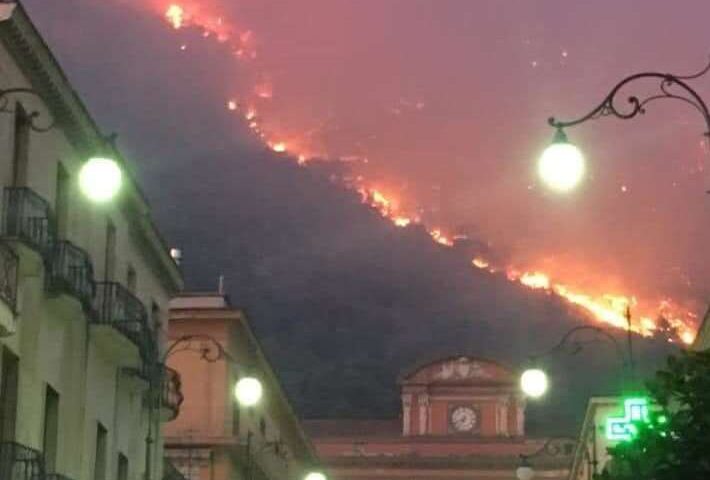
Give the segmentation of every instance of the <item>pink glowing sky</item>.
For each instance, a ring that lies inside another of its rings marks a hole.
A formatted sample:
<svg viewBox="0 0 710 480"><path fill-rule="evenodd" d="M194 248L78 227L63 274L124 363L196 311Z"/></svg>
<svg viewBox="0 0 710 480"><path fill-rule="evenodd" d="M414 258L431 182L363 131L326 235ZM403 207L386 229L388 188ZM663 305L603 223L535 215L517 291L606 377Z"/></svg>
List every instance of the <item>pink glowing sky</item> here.
<svg viewBox="0 0 710 480"><path fill-rule="evenodd" d="M706 174L708 153L701 142L704 125L697 113L681 103L654 104L644 118L625 122L607 118L567 132L584 149L589 161L589 177L581 189L564 197L546 192L535 179L535 158L553 136L545 121L550 114L564 118L581 115L596 105L617 81L629 74L650 69L688 74L703 67L710 53L709 4L703 0L683 2L683 8L666 1L597 0L593 2L468 0L213 0L196 3L241 31L252 30L258 58L252 62L236 62L224 44L203 40L195 30L172 31L159 16L167 1L26 0L27 6L99 116L136 139L138 153L172 153L164 144L171 131L182 138L180 123L158 116L156 109L182 108L202 113L184 117L184 123L205 121L248 145L252 141L240 119L224 115L225 99L247 97L256 78L273 83L273 98L260 107L265 125L285 139L305 142L332 158L367 157L368 164L356 163L353 168L411 208L421 208L427 222L461 228L490 242L516 262L541 266L581 285L611 287L656 297L668 294L702 304L707 295L709 229L706 224L710 183ZM710 95L710 76L694 83L702 94ZM148 172L158 177L171 167L156 163ZM196 134L175 144L200 142ZM140 84L163 84L160 92ZM125 106L145 102L147 110ZM126 110L135 117L126 121Z"/></svg>

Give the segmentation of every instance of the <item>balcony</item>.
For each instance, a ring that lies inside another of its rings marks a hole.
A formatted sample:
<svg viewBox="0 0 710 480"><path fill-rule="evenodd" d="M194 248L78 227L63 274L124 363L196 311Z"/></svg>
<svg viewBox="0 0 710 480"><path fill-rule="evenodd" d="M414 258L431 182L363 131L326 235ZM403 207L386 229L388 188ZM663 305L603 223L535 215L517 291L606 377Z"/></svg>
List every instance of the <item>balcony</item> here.
<svg viewBox="0 0 710 480"><path fill-rule="evenodd" d="M153 331L148 327L147 314L142 303L133 294L120 284L113 282L98 282L96 286L96 294L94 298L94 324L108 326L119 333L137 348L141 358L146 363L155 362L157 355L157 344Z"/></svg>
<svg viewBox="0 0 710 480"><path fill-rule="evenodd" d="M184 399L181 389L181 381L179 373L175 370L169 367L163 365L159 365L161 380L161 391L160 406L161 412L166 412L161 415L164 421L170 421L174 419L178 416L181 405Z"/></svg>
<svg viewBox="0 0 710 480"><path fill-rule="evenodd" d="M2 442L0 445L0 479L5 480L44 480L45 475L43 459L41 453L38 451L14 442Z"/></svg>
<svg viewBox="0 0 710 480"><path fill-rule="evenodd" d="M55 239L55 226L49 203L32 190L26 187L9 187L4 190L1 231L3 236L23 243L40 254L46 260L50 260Z"/></svg>
<svg viewBox="0 0 710 480"><path fill-rule="evenodd" d="M63 293L73 296L79 301L86 312L90 312L93 307L93 301L96 289L93 274L93 267L89 255L82 249L68 241L63 241L56 243L50 265L48 276L48 286L51 293L58 294Z"/></svg>
<svg viewBox="0 0 710 480"><path fill-rule="evenodd" d="M15 316L17 304L18 274L19 260L17 254L9 245L4 242L0 241L0 336L8 335L15 332Z"/></svg>

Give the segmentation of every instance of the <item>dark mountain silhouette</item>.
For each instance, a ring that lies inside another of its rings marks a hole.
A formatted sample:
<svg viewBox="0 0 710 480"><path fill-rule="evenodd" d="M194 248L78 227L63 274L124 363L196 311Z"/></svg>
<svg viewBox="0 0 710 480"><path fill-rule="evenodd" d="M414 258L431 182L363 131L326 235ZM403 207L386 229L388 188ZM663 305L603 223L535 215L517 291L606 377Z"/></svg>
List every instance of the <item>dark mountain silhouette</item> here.
<svg viewBox="0 0 710 480"><path fill-rule="evenodd" d="M212 155L194 159L202 168L175 174L190 181L169 186L173 202L158 201L170 235L183 250L185 275L191 289L215 290L218 276L223 273L233 304L246 308L256 331L300 414L306 417L392 417L398 415L397 376L403 369L424 360L461 352L494 358L520 369L528 357L552 347L567 329L587 321L583 313L556 297L511 284L506 280L471 268L469 252L437 246L421 227L398 229L359 202L358 196L334 184L320 170L299 168L270 153L244 152L244 156L219 158ZM593 344L574 356L564 355L549 359L554 389L545 401L529 405L531 431L573 433L589 395L614 392L620 387L621 365L611 345ZM664 341L636 340L638 363L648 370L673 348ZM623 342L623 332L615 332Z"/></svg>

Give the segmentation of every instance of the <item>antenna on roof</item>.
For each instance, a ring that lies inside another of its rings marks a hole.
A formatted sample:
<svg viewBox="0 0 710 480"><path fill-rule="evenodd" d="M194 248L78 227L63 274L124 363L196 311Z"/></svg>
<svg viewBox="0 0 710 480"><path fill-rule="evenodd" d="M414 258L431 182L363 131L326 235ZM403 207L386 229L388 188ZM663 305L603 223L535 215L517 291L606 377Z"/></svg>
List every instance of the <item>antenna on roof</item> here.
<svg viewBox="0 0 710 480"><path fill-rule="evenodd" d="M224 289L224 275L220 275L219 277L218 284L218 292L220 295L224 295L225 294Z"/></svg>

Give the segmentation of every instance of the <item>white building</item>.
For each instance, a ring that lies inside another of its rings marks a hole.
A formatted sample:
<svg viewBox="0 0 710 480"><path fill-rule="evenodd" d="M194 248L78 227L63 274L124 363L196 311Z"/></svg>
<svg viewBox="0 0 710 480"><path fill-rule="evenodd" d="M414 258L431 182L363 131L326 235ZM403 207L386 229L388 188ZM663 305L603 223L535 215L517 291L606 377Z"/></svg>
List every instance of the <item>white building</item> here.
<svg viewBox="0 0 710 480"><path fill-rule="evenodd" d="M167 372L158 362L166 325L169 296L182 288L182 279L151 219L148 206L138 187L126 176L119 198L101 206L91 203L79 193L76 180L79 167L90 157L101 153L121 160L119 152L107 143L21 5L0 3L0 182L3 190L0 200L0 480L30 480L67 477L73 480L158 479L162 476L162 445L159 422L175 415L179 404L178 382L164 382L167 389L161 401L148 401L150 372Z"/></svg>

